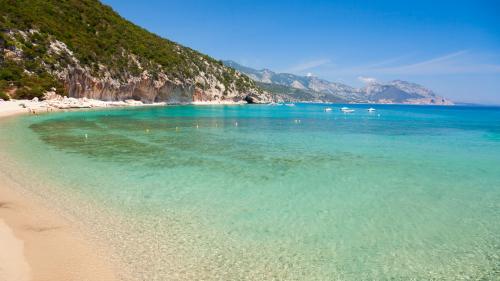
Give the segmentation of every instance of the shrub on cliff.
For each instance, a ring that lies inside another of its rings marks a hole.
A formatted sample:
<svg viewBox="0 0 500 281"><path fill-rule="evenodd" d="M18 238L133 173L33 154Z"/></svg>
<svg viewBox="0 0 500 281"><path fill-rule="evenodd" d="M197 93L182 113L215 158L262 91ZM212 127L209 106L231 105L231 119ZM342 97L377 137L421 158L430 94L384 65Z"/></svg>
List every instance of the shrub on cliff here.
<svg viewBox="0 0 500 281"><path fill-rule="evenodd" d="M0 99L5 100L5 101L10 100L10 97L5 93L1 91L0 92Z"/></svg>

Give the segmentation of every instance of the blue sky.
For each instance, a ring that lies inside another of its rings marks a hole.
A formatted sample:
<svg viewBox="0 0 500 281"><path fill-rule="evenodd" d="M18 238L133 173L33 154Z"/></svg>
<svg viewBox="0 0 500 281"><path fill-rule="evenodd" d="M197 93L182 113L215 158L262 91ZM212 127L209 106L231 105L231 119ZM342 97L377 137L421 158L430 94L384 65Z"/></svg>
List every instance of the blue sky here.
<svg viewBox="0 0 500 281"><path fill-rule="evenodd" d="M175 0L163 1L103 0L127 19L159 35L220 59L231 59L253 68L268 68L275 71L302 74L311 73L319 77L360 87L369 77L384 81L402 79L420 83L451 99L468 102L500 104L500 15L500 1L425 1L326 1L204 0Z"/></svg>

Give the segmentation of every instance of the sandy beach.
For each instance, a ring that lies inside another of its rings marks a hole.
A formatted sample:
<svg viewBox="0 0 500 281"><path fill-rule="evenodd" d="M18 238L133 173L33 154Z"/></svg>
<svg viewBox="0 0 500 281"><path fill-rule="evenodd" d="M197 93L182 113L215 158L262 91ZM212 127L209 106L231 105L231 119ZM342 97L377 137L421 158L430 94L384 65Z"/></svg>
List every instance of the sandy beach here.
<svg viewBox="0 0 500 281"><path fill-rule="evenodd" d="M0 250L0 281L27 281L32 280L41 281L118 280L112 265L103 254L105 250L100 248L85 237L85 233L80 233L76 226L49 207L51 202L42 202L22 192L22 188L7 175L0 172ZM27 113L26 109L19 106L17 102L3 102L0 106L0 118L17 114Z"/></svg>
<svg viewBox="0 0 500 281"><path fill-rule="evenodd" d="M0 118L9 116L22 113L28 113L27 109L24 108L20 106L21 101L0 101Z"/></svg>

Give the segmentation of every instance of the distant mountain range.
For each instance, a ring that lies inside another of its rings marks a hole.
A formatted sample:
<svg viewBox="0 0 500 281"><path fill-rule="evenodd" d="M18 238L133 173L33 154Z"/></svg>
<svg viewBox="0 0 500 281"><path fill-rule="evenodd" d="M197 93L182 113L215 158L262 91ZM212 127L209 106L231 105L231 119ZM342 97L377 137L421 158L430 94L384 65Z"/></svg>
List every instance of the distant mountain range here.
<svg viewBox="0 0 500 281"><path fill-rule="evenodd" d="M308 102L340 102L353 103L422 104L449 105L453 104L452 101L436 94L431 90L414 83L398 80L391 81L387 83L373 82L367 83L366 87L357 88L341 83L332 82L313 76L303 76L286 73L277 73L267 69L263 69L259 70L244 66L232 61L222 61L225 65L231 67L253 79L260 87L274 95L277 100L297 102L299 101Z"/></svg>

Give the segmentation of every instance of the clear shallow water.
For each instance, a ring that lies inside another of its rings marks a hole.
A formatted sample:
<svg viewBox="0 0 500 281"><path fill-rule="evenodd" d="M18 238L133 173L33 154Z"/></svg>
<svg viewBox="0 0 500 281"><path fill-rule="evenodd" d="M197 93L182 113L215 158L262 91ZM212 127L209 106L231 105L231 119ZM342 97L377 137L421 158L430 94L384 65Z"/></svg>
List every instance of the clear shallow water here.
<svg viewBox="0 0 500 281"><path fill-rule="evenodd" d="M325 105L299 105L295 107L279 106L179 106L62 113L10 120L0 127L0 139L26 167L55 182L56 192L76 193L86 200L113 210L137 231L121 233L117 238L110 235L117 248L130 252L127 262L140 264L144 272L134 278L147 276L147 280L221 280L498 280L500 275L500 108L470 107L377 106L377 113L368 113L365 106L353 106L355 113L347 115L340 113L338 104L332 112L323 112Z"/></svg>

